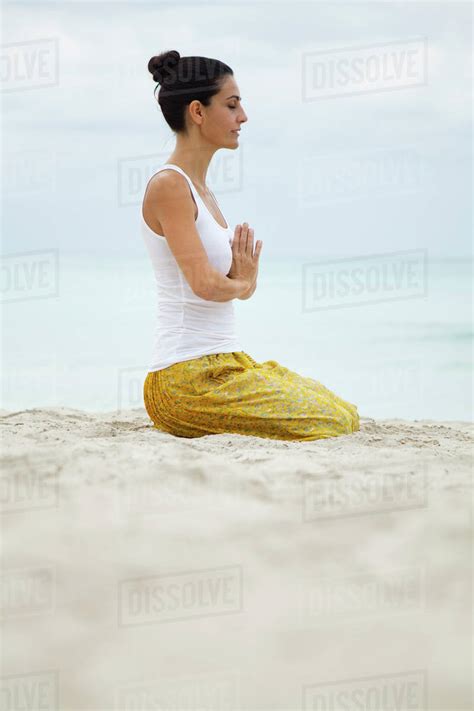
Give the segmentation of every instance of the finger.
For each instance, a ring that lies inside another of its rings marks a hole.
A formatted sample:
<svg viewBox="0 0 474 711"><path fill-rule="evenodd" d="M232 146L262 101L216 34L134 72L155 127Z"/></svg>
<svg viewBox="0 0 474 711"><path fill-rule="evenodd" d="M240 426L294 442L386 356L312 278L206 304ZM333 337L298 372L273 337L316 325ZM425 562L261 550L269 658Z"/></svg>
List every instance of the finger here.
<svg viewBox="0 0 474 711"><path fill-rule="evenodd" d="M248 223L244 222L242 225L241 242L242 240L242 251L247 251L248 228Z"/></svg>
<svg viewBox="0 0 474 711"><path fill-rule="evenodd" d="M241 236L242 230L242 226L243 225L239 224L235 226L233 245L232 245L234 250L235 248L235 253L238 253L240 250Z"/></svg>
<svg viewBox="0 0 474 711"><path fill-rule="evenodd" d="M257 240L255 248L255 251L254 256L258 259L260 255L263 243L261 240Z"/></svg>
<svg viewBox="0 0 474 711"><path fill-rule="evenodd" d="M254 256L253 255L254 249L254 230L253 228L249 228L248 235L247 250L248 252L250 257Z"/></svg>

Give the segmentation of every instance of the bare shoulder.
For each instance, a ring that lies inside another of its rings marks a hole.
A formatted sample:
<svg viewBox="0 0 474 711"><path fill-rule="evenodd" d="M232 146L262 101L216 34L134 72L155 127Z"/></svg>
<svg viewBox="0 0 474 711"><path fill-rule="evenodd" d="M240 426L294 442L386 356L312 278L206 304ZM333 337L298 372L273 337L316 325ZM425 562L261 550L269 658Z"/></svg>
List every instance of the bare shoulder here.
<svg viewBox="0 0 474 711"><path fill-rule="evenodd" d="M155 225L159 234L163 234L161 220L171 217L189 213L192 219L196 219L197 208L187 180L182 174L170 168L162 170L151 177L146 188L143 204L143 217L150 223Z"/></svg>
<svg viewBox="0 0 474 711"><path fill-rule="evenodd" d="M172 169L164 169L151 177L147 186L147 196L149 193L151 197L164 196L171 196L186 197L189 193L189 187L186 179L179 173Z"/></svg>
<svg viewBox="0 0 474 711"><path fill-rule="evenodd" d="M174 210L191 210L191 214L197 215L197 207L189 185L187 180L183 175L172 169L165 169L150 177L145 194L144 205L145 211L150 204L155 214L160 213L164 210L168 211L168 208Z"/></svg>

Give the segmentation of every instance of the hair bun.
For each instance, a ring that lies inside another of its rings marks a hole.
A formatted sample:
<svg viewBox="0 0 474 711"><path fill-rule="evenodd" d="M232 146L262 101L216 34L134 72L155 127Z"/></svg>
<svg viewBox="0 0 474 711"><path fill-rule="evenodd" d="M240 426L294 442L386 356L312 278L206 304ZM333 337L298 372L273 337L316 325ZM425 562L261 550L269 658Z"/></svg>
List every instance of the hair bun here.
<svg viewBox="0 0 474 711"><path fill-rule="evenodd" d="M153 57L148 61L148 70L152 75L154 81L161 84L167 75L167 70L171 69L177 65L180 59L180 55L178 51L174 50L170 50Z"/></svg>

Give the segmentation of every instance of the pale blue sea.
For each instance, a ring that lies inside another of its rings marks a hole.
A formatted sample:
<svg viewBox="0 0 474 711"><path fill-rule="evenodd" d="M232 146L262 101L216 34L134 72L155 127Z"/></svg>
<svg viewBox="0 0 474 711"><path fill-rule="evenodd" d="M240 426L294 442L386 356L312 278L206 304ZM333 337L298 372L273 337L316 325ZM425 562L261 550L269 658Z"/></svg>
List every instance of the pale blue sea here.
<svg viewBox="0 0 474 711"><path fill-rule="evenodd" d="M248 301L234 301L240 338L244 349L258 361L274 359L294 371L314 378L357 406L362 416L381 418L472 420L472 263L459 260L424 261L420 250L406 256L415 268L412 274L399 272L400 281L393 281L398 266L403 270L403 256L394 256L395 266L384 283L383 254L365 265L366 276L373 266L373 280L356 293L328 292L330 279L352 264L340 262L330 265L303 259L267 260L261 264L257 292ZM11 410L38 407L66 406L94 411L113 411L142 406L142 385L151 356L155 313L153 277L146 253L140 258L45 253L32 255L25 267L24 255L2 269L3 317L2 407Z"/></svg>

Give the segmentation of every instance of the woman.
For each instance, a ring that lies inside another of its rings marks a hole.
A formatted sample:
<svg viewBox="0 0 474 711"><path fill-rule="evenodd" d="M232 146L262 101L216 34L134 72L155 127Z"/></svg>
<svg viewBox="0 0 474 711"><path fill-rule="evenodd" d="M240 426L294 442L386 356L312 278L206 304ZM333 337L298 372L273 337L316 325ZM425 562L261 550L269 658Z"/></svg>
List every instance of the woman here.
<svg viewBox="0 0 474 711"><path fill-rule="evenodd" d="M359 418L356 406L340 398L317 381L297 374L273 360L258 363L243 350L235 330L233 299L248 299L255 292L262 241L254 242L254 230L245 222L231 231L206 183L206 174L213 155L219 148L238 149L239 130L247 120L231 68L218 60L201 57L181 57L177 51L168 51L150 59L148 69L160 86L158 101L165 120L176 135L176 146L169 159L149 181L144 195L141 219L142 232L153 266L158 294L158 317L153 358L144 385L145 407L156 428L179 437L191 438L220 433L235 433L273 439L306 441L348 434L359 430Z"/></svg>

